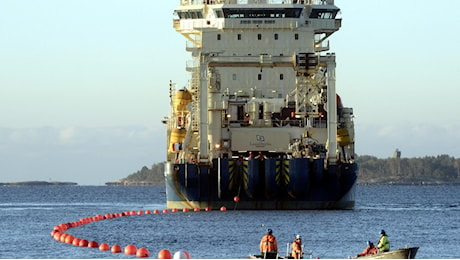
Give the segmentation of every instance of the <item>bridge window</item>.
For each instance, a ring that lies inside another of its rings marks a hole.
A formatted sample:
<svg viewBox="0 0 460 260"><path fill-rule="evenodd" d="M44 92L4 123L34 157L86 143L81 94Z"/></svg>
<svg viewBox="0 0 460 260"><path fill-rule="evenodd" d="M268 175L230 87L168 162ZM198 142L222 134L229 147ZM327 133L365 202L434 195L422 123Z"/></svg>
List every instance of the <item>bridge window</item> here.
<svg viewBox="0 0 460 260"><path fill-rule="evenodd" d="M312 9L309 18L318 19L334 19L336 16L339 10L340 9L326 9L318 8L316 9Z"/></svg>
<svg viewBox="0 0 460 260"><path fill-rule="evenodd" d="M222 10L224 18L299 18L303 8L281 8L267 9L245 8L223 8Z"/></svg>

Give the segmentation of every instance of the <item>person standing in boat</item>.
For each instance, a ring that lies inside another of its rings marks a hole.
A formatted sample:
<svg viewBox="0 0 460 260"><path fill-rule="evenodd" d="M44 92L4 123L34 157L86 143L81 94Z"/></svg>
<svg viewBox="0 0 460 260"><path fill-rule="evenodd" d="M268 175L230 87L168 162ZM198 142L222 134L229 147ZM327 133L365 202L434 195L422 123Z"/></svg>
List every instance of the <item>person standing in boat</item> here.
<svg viewBox="0 0 460 260"><path fill-rule="evenodd" d="M260 242L260 251L263 259L276 259L278 254L277 241L273 233L272 229L268 229L267 232L262 238Z"/></svg>
<svg viewBox="0 0 460 260"><path fill-rule="evenodd" d="M369 255L373 255L378 253L378 251L374 244L370 241L369 242L368 240L366 249L362 252L358 254L357 253L357 257Z"/></svg>
<svg viewBox="0 0 460 260"><path fill-rule="evenodd" d="M300 235L296 235L295 239L296 240L292 242L291 247L291 257L295 259L301 259L303 258L303 254L301 237Z"/></svg>
<svg viewBox="0 0 460 260"><path fill-rule="evenodd" d="M386 233L385 230L382 229L380 232L380 238L378 242L377 247L380 253L381 252L389 252L390 250L390 242Z"/></svg>

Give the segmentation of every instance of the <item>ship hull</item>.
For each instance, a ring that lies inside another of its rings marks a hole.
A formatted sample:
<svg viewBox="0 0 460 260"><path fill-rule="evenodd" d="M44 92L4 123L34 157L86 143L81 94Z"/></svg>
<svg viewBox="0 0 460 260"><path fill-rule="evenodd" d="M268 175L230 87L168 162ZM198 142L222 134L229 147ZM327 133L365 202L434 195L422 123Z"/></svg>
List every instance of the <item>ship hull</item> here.
<svg viewBox="0 0 460 260"><path fill-rule="evenodd" d="M343 163L323 169L324 159L311 160L307 158L276 159L272 158L262 160L258 159L239 160L235 159L220 158L213 160L212 165L200 165L193 163L166 163L165 176L167 203L167 208L183 208L218 209L222 207L229 209L257 210L334 209L353 209L355 202L354 195L358 168L356 163Z"/></svg>

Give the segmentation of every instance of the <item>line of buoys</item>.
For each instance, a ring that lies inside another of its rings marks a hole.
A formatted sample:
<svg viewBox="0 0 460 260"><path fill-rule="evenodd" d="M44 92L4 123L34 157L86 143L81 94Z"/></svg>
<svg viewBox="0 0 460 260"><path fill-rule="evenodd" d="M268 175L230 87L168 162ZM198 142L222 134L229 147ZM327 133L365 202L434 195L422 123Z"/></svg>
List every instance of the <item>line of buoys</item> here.
<svg viewBox="0 0 460 260"><path fill-rule="evenodd" d="M113 253L121 253L123 248L119 245L115 245L111 246L105 242L100 244L96 241L90 241L70 235L66 231L72 228L103 220L126 216L142 215L147 214L158 214L161 212L157 209L152 211L150 210L140 211L142 210L135 211L135 210L112 214L108 213L104 215L98 214L94 216L83 218L74 222L62 223L58 225L54 226L50 234L55 240L64 243L71 244L74 246L78 247L99 248L100 251L110 251ZM135 255L138 257L149 257L150 255L148 248L141 248L137 249L137 247L133 245L127 245L124 250L125 254L130 255ZM158 254L158 259L171 259L173 256L169 250L163 249ZM174 254L174 259L190 259L190 255L185 251L179 251ZM190 208L184 208L181 212L189 212ZM170 212L179 212L179 209L173 208ZM194 208L193 211L198 212L202 210L199 208ZM211 211L211 207L206 207L204 211ZM164 209L162 213L169 213L169 209ZM226 211L226 207L222 206L219 210Z"/></svg>

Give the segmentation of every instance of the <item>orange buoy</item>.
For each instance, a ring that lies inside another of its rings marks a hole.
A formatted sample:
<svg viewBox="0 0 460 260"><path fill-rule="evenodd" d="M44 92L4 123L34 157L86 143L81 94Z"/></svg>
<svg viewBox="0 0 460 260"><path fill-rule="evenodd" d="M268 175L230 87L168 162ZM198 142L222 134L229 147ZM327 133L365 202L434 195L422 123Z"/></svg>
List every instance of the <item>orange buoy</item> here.
<svg viewBox="0 0 460 260"><path fill-rule="evenodd" d="M149 257L149 253L148 249L144 248L139 248L136 253L136 257Z"/></svg>
<svg viewBox="0 0 460 260"><path fill-rule="evenodd" d="M58 225L54 227L53 230L59 231L60 233L64 233L64 230Z"/></svg>
<svg viewBox="0 0 460 260"><path fill-rule="evenodd" d="M72 235L68 235L67 237L66 235L65 242L65 243L70 244L73 242L74 238Z"/></svg>
<svg viewBox="0 0 460 260"><path fill-rule="evenodd" d="M64 243L66 238L69 234L65 233L64 233L62 234L61 235L59 241Z"/></svg>
<svg viewBox="0 0 460 260"><path fill-rule="evenodd" d="M106 251L110 250L110 246L106 243L101 243L99 246L99 250L102 251Z"/></svg>
<svg viewBox="0 0 460 260"><path fill-rule="evenodd" d="M53 238L55 234L58 233L62 233L62 232L56 229L54 229L51 231L51 235Z"/></svg>
<svg viewBox="0 0 460 260"><path fill-rule="evenodd" d="M90 241L88 244L88 248L98 248L99 246L98 242L94 241Z"/></svg>
<svg viewBox="0 0 460 260"><path fill-rule="evenodd" d="M158 254L158 259L171 259L172 257L171 252L169 250L165 249L161 250Z"/></svg>
<svg viewBox="0 0 460 260"><path fill-rule="evenodd" d="M74 238L72 244L74 246L79 246L79 242L82 240L79 238Z"/></svg>
<svg viewBox="0 0 460 260"><path fill-rule="evenodd" d="M53 237L56 241L60 241L60 238L62 234L63 233L57 232L53 235Z"/></svg>
<svg viewBox="0 0 460 260"><path fill-rule="evenodd" d="M79 246L82 247L88 247L88 240L84 239L81 239L79 242Z"/></svg>
<svg viewBox="0 0 460 260"><path fill-rule="evenodd" d="M119 245L113 245L111 249L111 252L114 253L121 253L122 251L121 246Z"/></svg>
<svg viewBox="0 0 460 260"><path fill-rule="evenodd" d="M226 207L224 206L223 205L220 209L220 211L226 211Z"/></svg>
<svg viewBox="0 0 460 260"><path fill-rule="evenodd" d="M135 255L137 251L137 247L131 244L129 245L127 245L124 250L124 253L127 255Z"/></svg>
<svg viewBox="0 0 460 260"><path fill-rule="evenodd" d="M59 224L59 228L60 226L62 230L65 231L69 228L68 227L66 224Z"/></svg>
<svg viewBox="0 0 460 260"><path fill-rule="evenodd" d="M182 211L184 212L188 212L190 210L187 208L183 208Z"/></svg>
<svg viewBox="0 0 460 260"><path fill-rule="evenodd" d="M240 200L239 196L235 196L234 198L234 202L239 202Z"/></svg>
<svg viewBox="0 0 460 260"><path fill-rule="evenodd" d="M188 252L184 251L179 251L175 253L173 257L175 259L190 259L190 256Z"/></svg>

